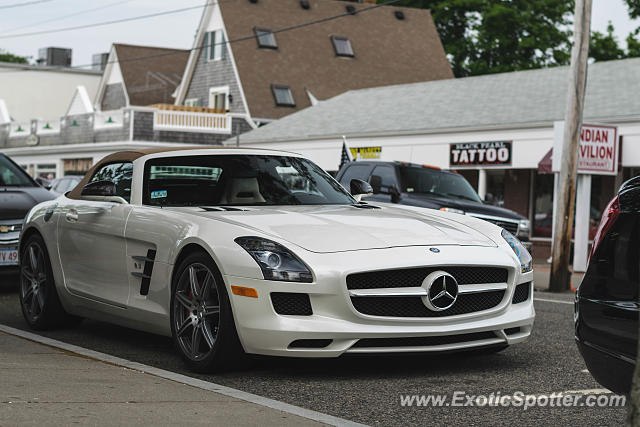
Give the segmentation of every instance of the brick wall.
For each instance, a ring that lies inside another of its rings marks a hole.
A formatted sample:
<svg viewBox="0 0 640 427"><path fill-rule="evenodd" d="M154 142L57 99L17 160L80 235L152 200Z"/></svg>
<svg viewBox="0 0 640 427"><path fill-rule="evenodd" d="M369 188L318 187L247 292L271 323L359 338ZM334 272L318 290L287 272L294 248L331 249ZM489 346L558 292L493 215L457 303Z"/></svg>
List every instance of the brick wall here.
<svg viewBox="0 0 640 427"><path fill-rule="evenodd" d="M243 103L238 81L235 74L229 51L227 51L224 59L216 61L207 61L205 57L206 55L206 49L201 49L199 57L189 85L185 99L189 99L196 98L200 100L200 106L209 107L209 89L213 87L225 86L229 85L229 93L232 97L232 102L229 109L234 113L246 113L246 108Z"/></svg>
<svg viewBox="0 0 640 427"><path fill-rule="evenodd" d="M114 83L106 86L101 105L101 111L115 110L126 106L126 98L123 83Z"/></svg>

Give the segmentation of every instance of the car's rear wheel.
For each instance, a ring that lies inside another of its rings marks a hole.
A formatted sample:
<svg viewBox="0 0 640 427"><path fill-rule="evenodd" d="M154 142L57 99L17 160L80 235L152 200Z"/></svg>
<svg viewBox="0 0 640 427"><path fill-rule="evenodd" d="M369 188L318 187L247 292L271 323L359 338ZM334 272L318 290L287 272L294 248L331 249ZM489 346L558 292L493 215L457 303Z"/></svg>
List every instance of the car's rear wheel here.
<svg viewBox="0 0 640 427"><path fill-rule="evenodd" d="M19 297L24 318L31 328L41 330L64 326L78 321L80 319L66 313L60 302L53 276L49 255L44 241L40 235L32 234L22 246L20 257L20 290Z"/></svg>
<svg viewBox="0 0 640 427"><path fill-rule="evenodd" d="M222 277L211 258L205 253L198 252L190 255L179 265L172 287L171 312L171 325L174 342L188 366L193 370L199 372L209 372L226 370L237 367L244 358L244 353L238 337L229 300Z"/></svg>

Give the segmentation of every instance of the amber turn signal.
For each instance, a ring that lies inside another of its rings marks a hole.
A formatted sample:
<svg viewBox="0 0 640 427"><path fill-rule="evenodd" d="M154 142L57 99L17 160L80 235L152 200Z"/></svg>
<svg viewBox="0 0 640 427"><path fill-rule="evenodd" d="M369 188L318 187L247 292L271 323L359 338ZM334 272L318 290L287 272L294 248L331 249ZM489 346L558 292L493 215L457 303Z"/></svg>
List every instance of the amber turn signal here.
<svg viewBox="0 0 640 427"><path fill-rule="evenodd" d="M258 294L256 289L252 288L238 286L232 285L231 288L232 289L232 293L236 295L250 297L254 298L258 298Z"/></svg>

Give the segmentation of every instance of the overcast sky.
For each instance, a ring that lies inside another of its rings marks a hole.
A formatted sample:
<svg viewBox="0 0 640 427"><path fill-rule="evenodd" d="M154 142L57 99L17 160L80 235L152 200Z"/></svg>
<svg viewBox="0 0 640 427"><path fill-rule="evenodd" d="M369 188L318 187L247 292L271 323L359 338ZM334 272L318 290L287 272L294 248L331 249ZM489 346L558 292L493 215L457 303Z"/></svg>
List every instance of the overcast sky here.
<svg viewBox="0 0 640 427"><path fill-rule="evenodd" d="M182 48L190 48L202 12L202 8L160 17L93 28L51 34L1 39L3 35L58 28L99 22L206 4L205 0L52 0L43 0L38 4L1 9L3 6L32 2L35 0L0 0L0 48L18 55L37 57L38 48L52 46L73 48L73 66L82 65L91 63L92 53L107 52L113 42ZM624 0L593 0L592 29L604 32L609 20L614 24L619 41L626 47L624 41L629 33L639 26L640 22L629 20ZM104 9L81 13L89 9L104 7Z"/></svg>

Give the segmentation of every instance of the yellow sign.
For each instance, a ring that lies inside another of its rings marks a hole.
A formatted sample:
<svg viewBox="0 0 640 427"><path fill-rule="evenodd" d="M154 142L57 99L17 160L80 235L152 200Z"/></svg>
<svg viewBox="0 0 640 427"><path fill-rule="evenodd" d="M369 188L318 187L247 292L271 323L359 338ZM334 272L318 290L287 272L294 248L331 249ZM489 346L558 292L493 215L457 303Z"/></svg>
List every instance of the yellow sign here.
<svg viewBox="0 0 640 427"><path fill-rule="evenodd" d="M350 150L352 156L354 160L361 160L380 159L381 155L382 147L378 146L379 147L351 147Z"/></svg>

